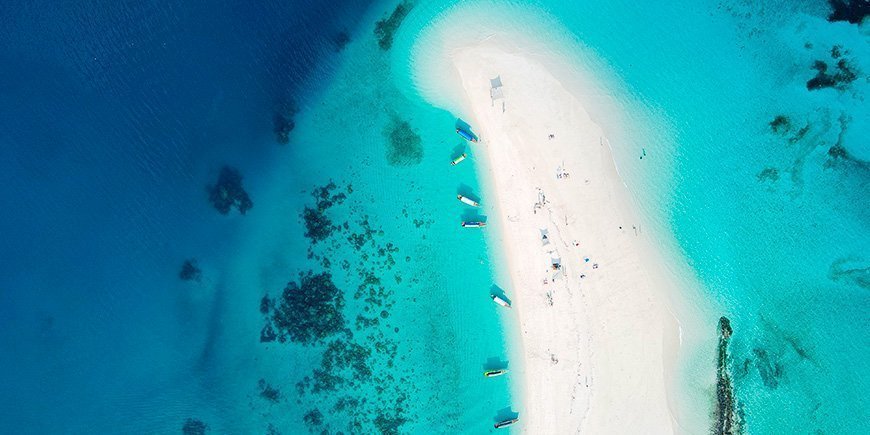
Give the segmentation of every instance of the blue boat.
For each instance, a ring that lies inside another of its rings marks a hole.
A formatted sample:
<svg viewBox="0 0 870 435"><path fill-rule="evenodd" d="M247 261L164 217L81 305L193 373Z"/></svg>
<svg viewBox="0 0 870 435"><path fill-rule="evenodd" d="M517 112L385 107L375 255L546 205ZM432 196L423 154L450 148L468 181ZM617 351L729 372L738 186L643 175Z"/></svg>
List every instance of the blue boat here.
<svg viewBox="0 0 870 435"><path fill-rule="evenodd" d="M461 226L465 228L478 228L485 227L487 223L480 221L465 221L461 223Z"/></svg>
<svg viewBox="0 0 870 435"><path fill-rule="evenodd" d="M473 135L471 133L460 128L456 129L457 134L458 134L465 139L472 142L478 142L478 139Z"/></svg>

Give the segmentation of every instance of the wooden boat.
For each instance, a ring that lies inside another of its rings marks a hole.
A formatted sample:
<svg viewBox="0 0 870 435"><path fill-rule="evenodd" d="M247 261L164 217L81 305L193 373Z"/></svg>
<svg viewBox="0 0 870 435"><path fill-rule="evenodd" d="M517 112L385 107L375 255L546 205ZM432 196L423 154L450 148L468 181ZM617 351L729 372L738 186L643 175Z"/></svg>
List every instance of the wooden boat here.
<svg viewBox="0 0 870 435"><path fill-rule="evenodd" d="M507 373L509 371L506 369L499 369L495 370L488 370L484 372L484 376L487 377L495 377L503 375Z"/></svg>
<svg viewBox="0 0 870 435"><path fill-rule="evenodd" d="M511 308L511 306L509 302L496 295L491 295L492 300L499 305L500 305L506 308Z"/></svg>
<svg viewBox="0 0 870 435"><path fill-rule="evenodd" d="M473 207L479 207L479 203L478 202L471 199L462 195L457 195L457 199L466 204Z"/></svg>
<svg viewBox="0 0 870 435"><path fill-rule="evenodd" d="M477 221L463 221L461 224L462 227L467 228L478 228L485 227L486 223L485 222Z"/></svg>
<svg viewBox="0 0 870 435"><path fill-rule="evenodd" d="M513 418L511 419L503 420L498 422L493 425L497 429L503 428L514 424L518 422L520 420L517 418Z"/></svg>
<svg viewBox="0 0 870 435"><path fill-rule="evenodd" d="M462 154L451 161L451 165L455 166L456 165L467 158L467 154L465 153Z"/></svg>
<svg viewBox="0 0 870 435"><path fill-rule="evenodd" d="M473 135L471 133L460 128L456 129L457 134L458 134L466 140L473 142L478 142L478 139Z"/></svg>

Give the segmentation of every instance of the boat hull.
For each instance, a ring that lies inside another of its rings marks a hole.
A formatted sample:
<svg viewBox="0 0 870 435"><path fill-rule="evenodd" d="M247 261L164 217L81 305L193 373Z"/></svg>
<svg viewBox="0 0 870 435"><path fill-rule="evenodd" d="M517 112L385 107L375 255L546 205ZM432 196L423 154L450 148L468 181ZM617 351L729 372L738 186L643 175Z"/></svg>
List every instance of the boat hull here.
<svg viewBox="0 0 870 435"><path fill-rule="evenodd" d="M483 222L463 222L462 221L461 226L465 228L478 228L485 227L487 223Z"/></svg>
<svg viewBox="0 0 870 435"><path fill-rule="evenodd" d="M456 131L458 135L459 135L466 140L473 142L477 142L478 140L470 133L464 130L457 128Z"/></svg>
<svg viewBox="0 0 870 435"><path fill-rule="evenodd" d="M467 197L465 197L461 195L457 195L457 199L466 204L473 207L479 207L479 203Z"/></svg>

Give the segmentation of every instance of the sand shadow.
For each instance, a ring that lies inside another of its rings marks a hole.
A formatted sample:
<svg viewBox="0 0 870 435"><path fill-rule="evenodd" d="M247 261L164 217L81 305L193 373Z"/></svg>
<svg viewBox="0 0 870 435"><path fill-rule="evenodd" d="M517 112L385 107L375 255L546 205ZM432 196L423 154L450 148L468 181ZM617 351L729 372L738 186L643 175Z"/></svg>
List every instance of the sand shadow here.
<svg viewBox="0 0 870 435"><path fill-rule="evenodd" d="M509 361L503 360L499 357L489 357L483 365L482 368L484 371L506 369L509 365Z"/></svg>
<svg viewBox="0 0 870 435"><path fill-rule="evenodd" d="M496 415L493 420L495 422L518 418L519 414L518 412L513 411L511 407L507 407L497 411Z"/></svg>

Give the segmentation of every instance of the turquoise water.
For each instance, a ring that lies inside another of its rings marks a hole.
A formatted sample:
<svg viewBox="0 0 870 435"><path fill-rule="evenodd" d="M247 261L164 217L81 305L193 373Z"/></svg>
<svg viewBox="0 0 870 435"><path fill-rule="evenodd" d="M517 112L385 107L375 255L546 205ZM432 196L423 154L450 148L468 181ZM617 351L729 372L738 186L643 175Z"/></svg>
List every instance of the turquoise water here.
<svg viewBox="0 0 870 435"><path fill-rule="evenodd" d="M828 21L825 1L721 2L418 1L400 24L388 51L378 44L376 22L392 14L398 2L349 2L341 5L225 2L181 7L104 5L55 7L40 3L0 11L4 60L2 105L18 111L0 120L5 196L12 205L1 222L4 266L0 275L0 341L5 348L0 367L7 393L0 401L0 433L169 433L203 424L213 433L331 432L476 433L492 431L492 421L522 411L514 318L488 300L493 285L512 293L502 270L496 223L486 231L462 231L456 223L471 216L454 197L458 193L482 197L484 216L491 213L484 162L467 146L471 159L453 168L448 162L464 145L452 131L457 115L428 105L415 87L409 51L433 18L457 8L485 27L545 34L555 53L577 64L559 75L570 88L573 71L595 76L589 107L603 107L605 113L590 113L610 138L616 161L639 207L698 277L702 288L686 290L697 302L714 338L718 317L728 315L734 328L731 355L736 394L747 433L860 433L867 419L868 278L868 109L866 103L870 57L866 26ZM321 325L324 338L313 343L261 341L262 329L276 309L260 310L263 296L277 307L283 288L307 272L328 273L344 300L339 329ZM691 401L713 414L715 349L696 349L680 367ZM225 164L239 169L254 206L245 213L218 214L205 191ZM304 209L319 207L314 190L335 183L320 211L338 227L316 242L305 236ZM807 90L814 61L823 60L833 75L841 58L857 74L838 88ZM276 110L296 121L286 146L277 144L272 120ZM195 257L201 279L179 281L179 266ZM509 366L513 375L483 380L482 369ZM788 119L775 130L769 125L778 115Z"/></svg>

